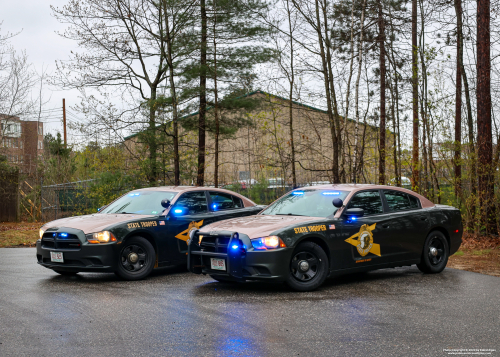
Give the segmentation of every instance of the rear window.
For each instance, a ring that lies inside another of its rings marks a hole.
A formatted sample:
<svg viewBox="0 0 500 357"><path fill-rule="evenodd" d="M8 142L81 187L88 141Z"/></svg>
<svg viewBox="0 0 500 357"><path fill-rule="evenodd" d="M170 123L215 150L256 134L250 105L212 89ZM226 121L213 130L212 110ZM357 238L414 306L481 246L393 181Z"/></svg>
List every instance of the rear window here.
<svg viewBox="0 0 500 357"><path fill-rule="evenodd" d="M388 205L389 211L393 212L396 211L415 209L419 208L419 204L417 198L404 192L388 190L384 190L384 194Z"/></svg>

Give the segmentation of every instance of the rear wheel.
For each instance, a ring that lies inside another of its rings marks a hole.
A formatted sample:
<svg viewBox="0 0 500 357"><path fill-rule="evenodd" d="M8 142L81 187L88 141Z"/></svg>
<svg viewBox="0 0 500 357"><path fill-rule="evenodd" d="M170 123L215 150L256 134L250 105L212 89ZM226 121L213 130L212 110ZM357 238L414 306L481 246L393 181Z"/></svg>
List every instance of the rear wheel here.
<svg viewBox="0 0 500 357"><path fill-rule="evenodd" d="M424 273L439 273L444 270L447 264L449 254L449 250L448 243L444 234L438 231L432 231L428 236L424 245L424 248L422 253L421 262L417 265L418 269Z"/></svg>
<svg viewBox="0 0 500 357"><path fill-rule="evenodd" d="M59 270L55 270L53 271L63 276L73 276L78 274L78 272L64 271Z"/></svg>
<svg viewBox="0 0 500 357"><path fill-rule="evenodd" d="M121 251L118 257L118 269L116 272L117 275L126 280L139 280L144 278L150 274L154 267L156 257L154 249L149 241L142 237L137 236L129 239L125 242Z"/></svg>
<svg viewBox="0 0 500 357"><path fill-rule="evenodd" d="M297 246L292 256L289 267L289 272L286 281L287 285L293 289L299 291L310 291L319 287L325 280L328 274L328 259L326 254L320 246L312 242L303 242Z"/></svg>

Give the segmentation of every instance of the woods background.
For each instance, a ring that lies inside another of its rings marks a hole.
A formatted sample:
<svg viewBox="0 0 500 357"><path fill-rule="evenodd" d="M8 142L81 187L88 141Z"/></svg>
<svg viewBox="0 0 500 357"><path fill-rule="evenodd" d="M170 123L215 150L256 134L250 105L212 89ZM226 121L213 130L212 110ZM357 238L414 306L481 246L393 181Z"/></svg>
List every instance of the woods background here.
<svg viewBox="0 0 500 357"><path fill-rule="evenodd" d="M44 107L43 88L79 89L81 102L66 109L67 134L45 135L43 146L29 171L22 162L9 160L5 130L2 125L0 156L1 195L20 203L16 219L44 220L70 214L91 212L130 189L153 185L199 185L224 186L241 192L260 203L268 203L287 190L304 185L347 182L387 184L408 187L435 202L460 207L467 231L482 234L498 234L499 130L496 115L499 105L500 5L499 1L371 0L340 1L311 0L71 0L62 8L52 8L52 15L67 26L62 36L75 41L80 49L57 62L55 73L35 72L26 55L8 44L14 34L2 29L0 40L0 113L5 126L12 117L40 121L62 118L62 112Z"/></svg>

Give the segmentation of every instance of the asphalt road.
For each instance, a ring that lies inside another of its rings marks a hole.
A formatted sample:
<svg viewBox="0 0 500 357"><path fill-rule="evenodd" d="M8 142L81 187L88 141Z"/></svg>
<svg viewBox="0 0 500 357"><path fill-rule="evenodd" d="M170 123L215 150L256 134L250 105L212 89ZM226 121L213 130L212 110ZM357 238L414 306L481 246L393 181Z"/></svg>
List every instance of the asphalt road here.
<svg viewBox="0 0 500 357"><path fill-rule="evenodd" d="M281 285L264 285L256 283L229 285L216 282L207 277L190 274L181 267L162 269L144 281L132 282L121 281L112 274L97 274L83 273L75 277L64 277L36 264L35 249L30 248L0 249L0 356L294 356L447 356L445 349L496 349L492 356L500 356L500 278L451 269L437 275L423 275L414 267L383 270L329 280L318 291L306 293L293 292Z"/></svg>

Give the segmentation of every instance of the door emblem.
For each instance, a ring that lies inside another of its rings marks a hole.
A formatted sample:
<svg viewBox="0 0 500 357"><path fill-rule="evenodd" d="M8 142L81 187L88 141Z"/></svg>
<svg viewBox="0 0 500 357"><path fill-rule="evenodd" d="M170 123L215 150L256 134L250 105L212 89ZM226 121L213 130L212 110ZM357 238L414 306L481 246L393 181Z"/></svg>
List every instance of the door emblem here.
<svg viewBox="0 0 500 357"><path fill-rule="evenodd" d="M345 241L356 247L359 254L363 257L370 253L374 254L381 257L380 250L380 245L373 242L373 236L372 231L375 229L376 223L370 226L366 224L362 225L359 232L353 235L347 239Z"/></svg>
<svg viewBox="0 0 500 357"><path fill-rule="evenodd" d="M190 233L192 229L200 229L203 224L203 220L202 220L198 222L193 221L189 224L188 228L175 236L176 238L181 240L186 241L189 239L189 233Z"/></svg>

